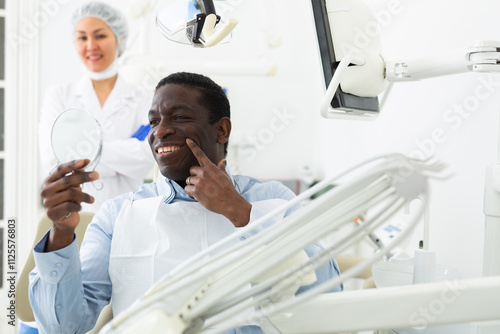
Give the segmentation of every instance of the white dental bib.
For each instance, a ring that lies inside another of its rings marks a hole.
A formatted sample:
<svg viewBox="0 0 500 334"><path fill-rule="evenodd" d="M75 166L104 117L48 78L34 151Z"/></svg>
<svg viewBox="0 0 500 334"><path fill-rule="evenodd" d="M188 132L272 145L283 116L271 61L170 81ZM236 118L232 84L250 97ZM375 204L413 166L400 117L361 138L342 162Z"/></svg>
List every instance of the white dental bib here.
<svg viewBox="0 0 500 334"><path fill-rule="evenodd" d="M219 214L211 212L197 202L181 202L165 204L162 196L133 201L127 200L122 207L115 224L111 246L109 266L109 273L112 284L112 305L114 317L131 305L149 289L152 285L182 262L234 232L236 228L228 219ZM273 199L252 203L252 206L265 213L285 203L284 199Z"/></svg>

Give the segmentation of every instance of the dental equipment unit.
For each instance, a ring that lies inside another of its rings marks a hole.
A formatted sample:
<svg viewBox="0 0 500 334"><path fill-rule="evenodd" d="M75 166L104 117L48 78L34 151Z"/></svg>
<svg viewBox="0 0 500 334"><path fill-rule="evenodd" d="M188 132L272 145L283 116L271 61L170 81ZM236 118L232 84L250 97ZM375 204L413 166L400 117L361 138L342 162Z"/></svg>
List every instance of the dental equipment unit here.
<svg viewBox="0 0 500 334"><path fill-rule="evenodd" d="M338 176L324 180L301 194L295 199L271 211L259 220L211 246L178 267L152 287L142 298L104 327L101 334L149 332L178 333L221 333L232 328L256 323L267 333L324 333L341 331L351 328L373 328L382 324L381 320L367 316L381 299L391 301L385 305L378 304L377 308L392 308L392 315L384 318L383 326L405 325L402 316L419 300L437 294L443 283L434 283L417 291L414 286L403 289L380 289L376 291L359 291L324 294L386 256L395 247L410 234L424 214L428 198L428 177L442 177L444 168L441 164L410 159L400 155L390 155L374 159ZM403 211L407 213L408 227L391 242L370 258L337 277L301 294L294 296L298 288L315 280L314 270L361 240L392 217ZM365 220L333 246L326 247L322 253L310 259L302 253L304 248L332 233L343 229L362 213ZM497 287L497 303L500 308L500 281L491 279L486 285L478 285L476 281L465 282L459 286L466 302L470 302L470 298L485 298L486 288ZM269 220L326 188L333 183L337 185L278 223L265 227ZM497 312L493 310L479 314L476 307L460 304L464 309L451 320L493 319ZM358 322L347 321L341 318L348 312L354 312L360 316ZM437 318L436 323L450 320L448 313L443 319ZM418 203L416 210L412 203L416 198ZM404 301L409 298L415 299L408 304ZM249 237L241 242L240 237L245 235ZM326 311L330 315L323 318Z"/></svg>
<svg viewBox="0 0 500 334"><path fill-rule="evenodd" d="M340 1L336 0L311 0L316 26L325 80L327 87L321 106L320 113L324 118L339 119L372 120L378 116L379 108L377 95L385 91L384 100L386 99L393 82L411 81L471 71L478 72L500 72L500 41L479 41L463 51L454 51L422 58L399 61L385 60L381 52L379 38L373 37L371 43L355 54L345 52L346 48L334 47L334 41L337 46L350 45L354 39L354 33L356 25L374 18L369 9L359 0ZM500 167L500 137L499 139L498 163L488 166L486 175L484 210L486 221L483 274L488 275L500 275L500 244L494 240L500 240L500 179L498 171Z"/></svg>
<svg viewBox="0 0 500 334"><path fill-rule="evenodd" d="M355 37L356 27L369 22L377 22L372 12L359 0L340 1L336 0L311 0L315 22L325 82L327 88L321 104L320 113L325 118L337 119L374 120L387 98L394 82L413 81L465 72L500 72L500 41L478 41L468 48L420 58L397 61L388 60L383 57L378 36L370 36L369 41L362 47L356 48ZM474 283L488 291L487 287L492 287L500 282L500 207L500 136L499 134L498 162L491 164L487 167L484 191L485 234L483 255L483 279L478 279ZM484 299L474 299L477 306L487 303L488 307L499 307L485 293ZM500 313L497 309L494 319L498 321L486 330L497 333L500 329ZM450 313L455 315L460 313L454 301L453 309ZM384 92L383 98L379 106L377 95ZM461 322L457 316L456 323L467 321L465 317ZM498 289L489 290L496 293ZM462 314L466 317L471 315Z"/></svg>
<svg viewBox="0 0 500 334"><path fill-rule="evenodd" d="M394 61L386 59L383 55L379 36L370 36L369 41L356 47L357 27L362 26L367 22L377 22L372 10L358 0L341 1L337 0L311 0L311 4L315 23L326 90L321 106L321 115L326 118L339 119L372 120L378 116L379 110L378 95L385 92L384 100L394 82L417 81L424 79L472 71L477 72L500 72L500 41L478 41L470 47L421 58Z"/></svg>

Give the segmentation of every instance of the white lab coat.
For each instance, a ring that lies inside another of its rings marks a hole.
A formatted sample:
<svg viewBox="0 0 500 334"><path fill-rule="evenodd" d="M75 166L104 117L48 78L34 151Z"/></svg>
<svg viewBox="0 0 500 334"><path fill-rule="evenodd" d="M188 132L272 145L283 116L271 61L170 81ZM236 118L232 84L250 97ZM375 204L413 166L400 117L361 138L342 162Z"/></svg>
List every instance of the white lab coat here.
<svg viewBox="0 0 500 334"><path fill-rule="evenodd" d="M99 173L103 186L101 190L96 190L100 185L86 184L83 190L96 198L93 205L82 203L82 211L97 212L105 200L126 192L135 191L151 173L154 165L154 160L147 139L141 141L132 137L141 125L148 125L148 112L151 106L153 92L128 84L118 75L115 85L102 109L95 92L90 78L85 76L78 81L67 84L50 87L47 91L41 111L39 126L39 140L41 161L44 171L42 175L44 179L57 163L53 153L50 142L51 127L56 117L65 110L72 107L80 108L91 113L101 125L103 133L103 146L101 159L96 169Z"/></svg>

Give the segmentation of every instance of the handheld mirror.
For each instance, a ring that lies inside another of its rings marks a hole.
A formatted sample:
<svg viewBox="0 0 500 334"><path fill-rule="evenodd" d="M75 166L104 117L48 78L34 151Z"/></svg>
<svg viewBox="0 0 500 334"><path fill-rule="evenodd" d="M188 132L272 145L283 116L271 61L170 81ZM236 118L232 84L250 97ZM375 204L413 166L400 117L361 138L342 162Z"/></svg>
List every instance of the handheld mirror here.
<svg viewBox="0 0 500 334"><path fill-rule="evenodd" d="M91 114L84 110L76 108L72 108L62 112L56 119L53 124L51 134L51 143L54 154L58 164L64 163L78 159L90 159L90 164L84 168L93 170L99 162L102 150L102 131L101 127L97 121Z"/></svg>

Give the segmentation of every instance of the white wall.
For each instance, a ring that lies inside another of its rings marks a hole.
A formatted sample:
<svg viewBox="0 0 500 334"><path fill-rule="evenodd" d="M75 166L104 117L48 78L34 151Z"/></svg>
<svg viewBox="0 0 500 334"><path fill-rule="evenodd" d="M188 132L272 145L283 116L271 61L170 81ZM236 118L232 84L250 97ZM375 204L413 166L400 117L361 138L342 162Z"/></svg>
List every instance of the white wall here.
<svg viewBox="0 0 500 334"><path fill-rule="evenodd" d="M161 1L113 1L108 2L127 10L133 30L132 43L123 74L128 78L149 87L165 74L181 70L203 71L227 88L232 105L233 132L231 157L233 170L263 178L294 178L300 165L309 164L320 175L332 175L360 161L381 153L392 152L415 153L431 136L432 130L442 128L446 139L427 149L449 163L455 174L448 181L432 183L431 227L432 231L431 247L437 249L439 262L459 268L465 278L481 275L483 228L482 201L484 171L487 164L496 160L500 93L497 84L492 84L493 93L474 107L470 115L459 124L443 121L443 115L456 104L469 103L484 79L500 83L500 77L467 73L419 82L396 84L380 117L374 122L337 121L320 119L318 110L323 88L315 33L308 0L240 0L226 1L225 14L240 20L230 44L201 50L167 41L156 29L153 22L155 10L162 6ZM477 39L500 39L497 15L500 4L492 0L462 0L418 1L400 0L401 11L385 24L381 33L384 56L391 59L416 57L467 46ZM70 14L81 1L60 1L62 5L41 31L41 71L40 90L42 94L49 85L78 78L80 65L72 46ZM244 73L256 62L275 63L277 71L274 76L252 75L224 75L224 70L233 62ZM146 16L134 20L127 8L140 3L149 3L153 6ZM377 11L386 8L389 0L365 1ZM275 10L267 27L260 24L269 10ZM203 65L215 65L212 70Z"/></svg>
<svg viewBox="0 0 500 334"><path fill-rule="evenodd" d="M431 247L437 251L438 262L461 269L463 277L480 276L482 271L482 253L484 221L482 211L484 178L486 165L496 161L498 149L500 98L500 75L467 73L417 82L396 84L378 120L367 123L348 121L326 121L321 123L322 137L319 143L323 150L328 153L319 157L319 162L327 175L334 174L357 162L381 153L392 152L420 155L432 154L447 162L454 174L448 181L432 181L431 186ZM500 39L500 33L497 15L500 4L494 1L409 1L401 0L401 13L394 16L383 29L381 35L384 56L389 59L406 59L466 47L480 39ZM376 11L386 8L388 1L369 1ZM459 107L471 110L465 118L449 111ZM432 139L432 133L437 130L442 132L437 141ZM446 115L454 117L452 121L445 119ZM493 83L484 85L484 80Z"/></svg>

